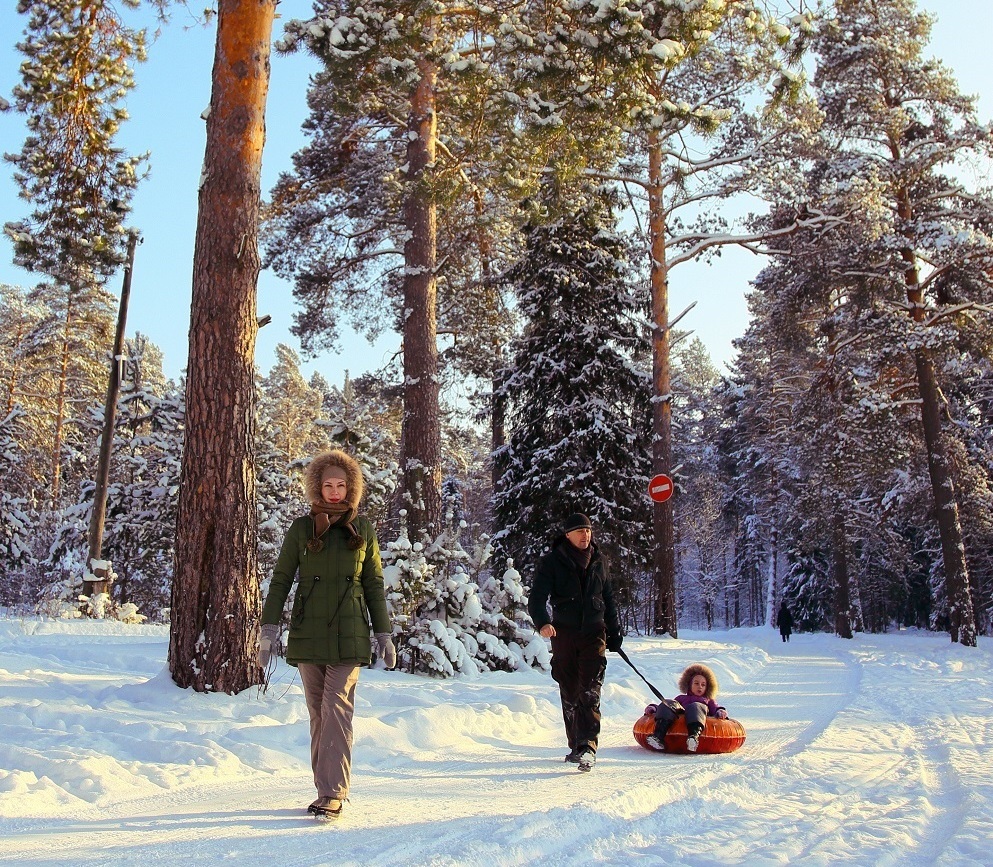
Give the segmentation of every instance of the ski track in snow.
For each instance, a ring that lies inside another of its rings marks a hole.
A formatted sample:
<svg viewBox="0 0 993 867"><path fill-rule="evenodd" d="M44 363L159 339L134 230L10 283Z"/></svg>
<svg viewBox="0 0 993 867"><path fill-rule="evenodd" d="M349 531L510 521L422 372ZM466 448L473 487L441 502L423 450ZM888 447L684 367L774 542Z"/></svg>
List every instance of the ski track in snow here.
<svg viewBox="0 0 993 867"><path fill-rule="evenodd" d="M991 864L988 839L993 839L993 695L968 664L936 638L937 660L922 658L923 639L904 650L898 642L799 635L783 646L770 630L741 630L671 639L630 639L629 655L645 676L670 696L680 669L693 660L710 664L722 684L719 699L747 727L747 743L729 756L672 756L647 752L635 744L630 730L651 695L623 661L611 655L603 697L604 725L596 768L586 776L562 761L565 751L555 684L540 672L438 681L379 671L363 671L358 690L352 798L340 820L320 823L302 812L312 796L303 693L285 665L268 697L197 696L173 689L160 669L164 641L84 641L85 660L63 661L64 637L3 636L0 736L0 774L0 862L27 865L207 864L354 865L628 864L633 860L672 865L891 864ZM907 684L932 677L941 696L938 708L925 689ZM35 797L52 809L14 809L13 799ZM970 715L956 725L954 711Z"/></svg>

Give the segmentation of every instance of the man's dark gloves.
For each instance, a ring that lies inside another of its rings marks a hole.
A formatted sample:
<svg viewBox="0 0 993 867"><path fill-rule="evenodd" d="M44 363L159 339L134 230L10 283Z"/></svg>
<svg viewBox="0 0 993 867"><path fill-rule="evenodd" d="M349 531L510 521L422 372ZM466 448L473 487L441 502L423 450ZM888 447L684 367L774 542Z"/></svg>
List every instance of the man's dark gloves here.
<svg viewBox="0 0 993 867"><path fill-rule="evenodd" d="M609 651L616 652L621 649L623 641L623 634L619 631L608 631L606 638L606 646Z"/></svg>

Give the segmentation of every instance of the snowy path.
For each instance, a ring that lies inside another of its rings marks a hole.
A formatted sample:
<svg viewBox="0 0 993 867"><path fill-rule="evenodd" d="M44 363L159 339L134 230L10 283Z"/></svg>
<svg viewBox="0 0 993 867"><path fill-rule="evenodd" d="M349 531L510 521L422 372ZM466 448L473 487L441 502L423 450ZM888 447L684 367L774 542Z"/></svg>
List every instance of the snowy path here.
<svg viewBox="0 0 993 867"><path fill-rule="evenodd" d="M671 756L648 753L635 744L630 732L650 693L633 672L612 656L604 692L604 729L597 768L587 776L566 765L554 685L544 674L490 675L474 680L436 681L380 671L364 671L359 689L352 799L340 821L321 824L301 813L312 796L302 696L289 668L269 697L194 696L174 690L160 673L162 644L134 641L63 663L47 638L4 640L0 684L0 829L4 837L0 861L23 864L271 864L626 864L635 859L662 864L990 864L988 839L993 839L993 696L988 651L948 647L947 638L880 636L845 642L826 636L797 636L785 646L767 629L666 639L631 639L625 647L641 671L668 695L683 664L698 660L713 666L721 681L721 699L746 726L749 738L741 751L725 756ZM938 685L950 702L975 709L964 727L928 698ZM123 657L136 674L122 676L114 661ZM73 756L71 743L87 745Z"/></svg>

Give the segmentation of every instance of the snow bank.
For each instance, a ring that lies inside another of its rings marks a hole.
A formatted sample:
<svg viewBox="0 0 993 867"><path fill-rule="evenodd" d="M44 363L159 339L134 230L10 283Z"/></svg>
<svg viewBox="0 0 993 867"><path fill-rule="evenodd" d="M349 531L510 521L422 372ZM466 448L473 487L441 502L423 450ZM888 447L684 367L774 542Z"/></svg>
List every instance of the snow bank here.
<svg viewBox="0 0 993 867"><path fill-rule="evenodd" d="M669 756L649 753L635 745L630 728L652 696L636 675L612 654L603 693L604 727L596 769L582 777L567 763L556 687L546 673L531 671L438 680L379 670L363 670L357 694L352 796L341 819L332 825L316 823L302 811L312 797L306 712L296 670L281 664L268 694L202 695L176 689L164 668L168 632L162 627L102 622L0 621L0 859L25 864L209 863L236 858L243 864L478 864L571 863L760 864L986 864L993 825L993 670L989 640L972 650L948 643L947 636L916 633L858 637L849 642L823 635L797 635L786 645L769 629L626 640L625 649L644 674L668 695L684 665L699 660L714 668L722 684L721 700L749 732L744 748L727 756Z"/></svg>

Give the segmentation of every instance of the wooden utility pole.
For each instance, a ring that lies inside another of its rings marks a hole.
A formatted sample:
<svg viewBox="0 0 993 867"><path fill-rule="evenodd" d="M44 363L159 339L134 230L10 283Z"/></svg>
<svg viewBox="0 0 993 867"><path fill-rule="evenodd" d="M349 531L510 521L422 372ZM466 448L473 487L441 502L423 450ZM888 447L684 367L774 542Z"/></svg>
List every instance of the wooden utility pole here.
<svg viewBox="0 0 993 867"><path fill-rule="evenodd" d="M125 332L135 253L139 237L135 230L129 234L123 284L109 376L102 435L88 535L88 551L87 568L83 583L83 595L90 597L97 594L110 592L110 563L102 560L102 546L109 482L110 464L116 418L116 412L122 374Z"/></svg>

